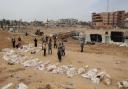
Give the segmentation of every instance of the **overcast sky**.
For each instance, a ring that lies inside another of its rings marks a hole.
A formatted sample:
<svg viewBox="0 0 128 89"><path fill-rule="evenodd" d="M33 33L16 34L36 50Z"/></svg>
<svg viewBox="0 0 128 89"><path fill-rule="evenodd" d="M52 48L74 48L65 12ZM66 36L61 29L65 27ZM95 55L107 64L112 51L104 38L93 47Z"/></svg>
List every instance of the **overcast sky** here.
<svg viewBox="0 0 128 89"><path fill-rule="evenodd" d="M0 0L0 19L4 19L2 18L9 19L17 19L17 20L21 19L27 21L37 20L41 20L46 21L47 18L57 20L55 19L66 18L75 18L79 20L87 21L91 21L91 13L94 12L98 12L107 11L107 0ZM110 11L121 10L127 10L128 12L128 0L109 0L110 2Z"/></svg>

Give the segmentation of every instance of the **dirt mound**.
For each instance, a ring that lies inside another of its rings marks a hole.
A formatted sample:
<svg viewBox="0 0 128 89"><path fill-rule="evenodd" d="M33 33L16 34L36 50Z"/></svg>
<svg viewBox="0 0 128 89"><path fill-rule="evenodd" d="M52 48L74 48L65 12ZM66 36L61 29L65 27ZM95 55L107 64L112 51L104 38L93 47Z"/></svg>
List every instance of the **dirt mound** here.
<svg viewBox="0 0 128 89"><path fill-rule="evenodd" d="M12 34L6 31L0 31L0 49L4 48L11 47L11 40Z"/></svg>

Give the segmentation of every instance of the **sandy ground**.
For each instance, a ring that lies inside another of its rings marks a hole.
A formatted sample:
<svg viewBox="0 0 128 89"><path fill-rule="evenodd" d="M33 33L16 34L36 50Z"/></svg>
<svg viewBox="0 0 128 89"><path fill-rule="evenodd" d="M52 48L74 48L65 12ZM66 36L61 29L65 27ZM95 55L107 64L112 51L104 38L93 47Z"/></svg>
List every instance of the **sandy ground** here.
<svg viewBox="0 0 128 89"><path fill-rule="evenodd" d="M91 82L91 81L80 76L75 76L71 78L65 77L67 76L61 75L51 74L35 70L36 69L25 69L23 66L19 65L8 65L8 63L1 58L2 55L0 55L0 84L0 88L5 85L11 82L15 85L8 89L14 89L16 84L17 84L20 82L24 82L29 88L30 89L50 89L44 87L48 84L50 84L51 88L52 89L65 89L61 86L68 83L70 83L74 84L76 89L118 89L117 85L117 81L121 80L128 79L128 48L115 46L116 45L107 45L103 44L91 45L86 45L84 50L86 51L84 53L80 53L79 46L78 42L74 40L71 39L70 38L66 44L66 55L63 59L61 64L60 62L60 65L67 64L73 64L74 66L79 68L80 67L88 65L90 69L91 68L97 68L103 70L104 70L111 75L112 79L112 85L108 86L102 83L101 83L98 85L95 84ZM48 60L52 63L58 63L57 56L56 54L57 50L55 49L53 49L53 53L52 55L48 55L45 57L42 55L30 55L28 56L33 56L39 58L39 59L44 61ZM3 38L6 40L0 43L0 47L2 48L11 47L9 42L11 41L5 39L7 36L3 35L2 36L0 31L0 39ZM28 37L22 36L22 37L26 43L29 43L33 39L32 37ZM8 34L6 31L5 34ZM4 43L5 45L2 44Z"/></svg>

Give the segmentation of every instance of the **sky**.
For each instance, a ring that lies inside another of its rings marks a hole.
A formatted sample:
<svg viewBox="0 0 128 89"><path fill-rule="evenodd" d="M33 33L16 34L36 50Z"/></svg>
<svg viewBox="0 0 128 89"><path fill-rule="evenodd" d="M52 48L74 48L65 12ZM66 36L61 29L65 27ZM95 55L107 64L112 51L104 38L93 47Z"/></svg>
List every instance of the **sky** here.
<svg viewBox="0 0 128 89"><path fill-rule="evenodd" d="M94 12L103 12L107 11L107 0L0 0L0 19L4 19L2 18L13 20L15 19L18 20L22 19L24 21L33 21L35 20L44 21L48 19L52 19L55 20L63 18L73 18L84 21L91 21L91 13ZM128 0L109 0L109 7L110 5L109 11L125 10L128 11Z"/></svg>

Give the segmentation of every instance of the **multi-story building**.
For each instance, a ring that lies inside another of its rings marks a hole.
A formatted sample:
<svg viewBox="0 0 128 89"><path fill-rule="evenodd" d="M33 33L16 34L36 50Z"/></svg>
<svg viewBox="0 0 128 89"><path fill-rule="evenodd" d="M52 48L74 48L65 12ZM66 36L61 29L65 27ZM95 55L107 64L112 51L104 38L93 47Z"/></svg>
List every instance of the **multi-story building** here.
<svg viewBox="0 0 128 89"><path fill-rule="evenodd" d="M77 19L60 19L59 22L59 24L68 25L75 25L79 22L78 21Z"/></svg>
<svg viewBox="0 0 128 89"><path fill-rule="evenodd" d="M128 18L128 13L127 13L124 11L117 11L115 12L110 12L96 13L92 13L92 24L94 28L108 28L119 27L123 27L124 25L124 21L126 18L127 16Z"/></svg>
<svg viewBox="0 0 128 89"><path fill-rule="evenodd" d="M127 17L124 21L124 28L128 28L128 19Z"/></svg>
<svg viewBox="0 0 128 89"><path fill-rule="evenodd" d="M48 27L57 27L58 25L58 21L52 20L46 20L48 21L44 24Z"/></svg>
<svg viewBox="0 0 128 89"><path fill-rule="evenodd" d="M43 21L32 21L30 24L34 26L44 26L44 25Z"/></svg>

